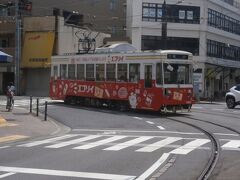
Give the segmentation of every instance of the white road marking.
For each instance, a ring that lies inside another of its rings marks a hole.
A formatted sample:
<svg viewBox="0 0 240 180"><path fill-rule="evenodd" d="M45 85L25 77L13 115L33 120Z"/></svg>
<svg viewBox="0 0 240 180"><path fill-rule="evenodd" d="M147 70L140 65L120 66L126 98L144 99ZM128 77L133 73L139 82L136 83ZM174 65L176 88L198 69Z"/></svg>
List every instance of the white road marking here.
<svg viewBox="0 0 240 180"><path fill-rule="evenodd" d="M215 111L223 111L225 109L221 109L220 109L215 108L211 110Z"/></svg>
<svg viewBox="0 0 240 180"><path fill-rule="evenodd" d="M3 149L11 147L9 146L4 146L0 147L0 149Z"/></svg>
<svg viewBox="0 0 240 180"><path fill-rule="evenodd" d="M145 121L150 124L154 124L156 123L149 121Z"/></svg>
<svg viewBox="0 0 240 180"><path fill-rule="evenodd" d="M0 166L0 171L10 172L15 173L36 174L40 175L57 176L68 177L87 178L95 179L114 180L132 180L137 177L135 176L120 175L114 174L95 173L84 172L70 171L51 170L47 169L23 168L15 167L14 167L10 167Z"/></svg>
<svg viewBox="0 0 240 180"><path fill-rule="evenodd" d="M144 131L128 130L124 130L120 129L118 130L114 129L115 132L119 132L123 133L126 132L139 133L137 132L142 133L165 133L163 134L167 133L174 134L189 135L204 135L204 133L197 133L187 132L171 131ZM82 131L80 132L84 131L91 132L91 131L93 132L97 131L95 132L102 132L113 131L111 130L105 130L89 129L74 129L71 131Z"/></svg>
<svg viewBox="0 0 240 180"><path fill-rule="evenodd" d="M132 117L135 119L142 120L144 118L136 117Z"/></svg>
<svg viewBox="0 0 240 180"><path fill-rule="evenodd" d="M66 146L75 144L86 141L100 137L102 136L99 135L89 135L91 136L87 136L82 138L75 139L70 141L63 142L56 144L44 147L47 148L59 148L64 147Z"/></svg>
<svg viewBox="0 0 240 180"><path fill-rule="evenodd" d="M212 133L216 135L230 136L234 136L238 137L240 135L236 134L232 134L218 133Z"/></svg>
<svg viewBox="0 0 240 180"><path fill-rule="evenodd" d="M223 148L239 148L240 146L240 140L232 140L228 142L221 147Z"/></svg>
<svg viewBox="0 0 240 180"><path fill-rule="evenodd" d="M206 144L207 143L211 141L207 139L197 139L195 140L190 142L170 152L170 154L180 154L185 155L197 148L201 146L202 145Z"/></svg>
<svg viewBox="0 0 240 180"><path fill-rule="evenodd" d="M118 144L114 146L104 149L105 150L117 151L128 147L131 146L138 144L145 141L154 138L150 136L142 136L144 137L140 137L126 142Z"/></svg>
<svg viewBox="0 0 240 180"><path fill-rule="evenodd" d="M157 126L159 129L164 130L165 130L165 128L161 126Z"/></svg>
<svg viewBox="0 0 240 180"><path fill-rule="evenodd" d="M183 139L179 137L169 137L165 139L149 145L145 147L141 148L135 151L140 152L152 152L165 146L177 141Z"/></svg>
<svg viewBox="0 0 240 180"><path fill-rule="evenodd" d="M193 106L192 109L203 109L203 107L195 106Z"/></svg>
<svg viewBox="0 0 240 180"><path fill-rule="evenodd" d="M158 159L159 160L155 162L150 168L137 178L135 179L138 180L144 180L148 178L155 170L156 172L156 168L157 170L168 158L170 154L168 153L163 153L163 155Z"/></svg>
<svg viewBox="0 0 240 180"><path fill-rule="evenodd" d="M118 140L128 137L126 136L115 136L102 140L98 141L84 145L73 148L74 149L88 149L102 145Z"/></svg>
<svg viewBox="0 0 240 180"><path fill-rule="evenodd" d="M7 173L0 175L0 179L10 176L15 174L17 173L9 172L11 173Z"/></svg>
<svg viewBox="0 0 240 180"><path fill-rule="evenodd" d="M31 147L40 145L49 143L60 140L69 138L74 137L79 135L77 134L68 134L66 135L54 138L52 138L40 141L37 141L30 143L19 145L17 146L24 147Z"/></svg>
<svg viewBox="0 0 240 180"><path fill-rule="evenodd" d="M104 135L111 135L118 134L114 131L110 132L112 131L109 131L101 133Z"/></svg>

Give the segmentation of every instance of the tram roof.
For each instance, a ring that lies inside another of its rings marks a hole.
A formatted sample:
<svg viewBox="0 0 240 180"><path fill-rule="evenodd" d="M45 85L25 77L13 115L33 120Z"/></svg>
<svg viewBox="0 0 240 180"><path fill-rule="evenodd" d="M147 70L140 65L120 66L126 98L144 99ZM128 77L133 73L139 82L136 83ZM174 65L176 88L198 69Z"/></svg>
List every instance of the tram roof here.
<svg viewBox="0 0 240 180"><path fill-rule="evenodd" d="M110 54L116 55L120 55L118 54L129 56L130 56L149 55L163 55L172 54L176 54L183 55L181 54L188 55L192 55L192 53L186 51L178 50L156 50L152 51L137 51L121 52L112 52L98 53L82 54L78 54L72 53L61 55L56 55L52 57L61 57L78 56L90 56L107 55L112 55Z"/></svg>

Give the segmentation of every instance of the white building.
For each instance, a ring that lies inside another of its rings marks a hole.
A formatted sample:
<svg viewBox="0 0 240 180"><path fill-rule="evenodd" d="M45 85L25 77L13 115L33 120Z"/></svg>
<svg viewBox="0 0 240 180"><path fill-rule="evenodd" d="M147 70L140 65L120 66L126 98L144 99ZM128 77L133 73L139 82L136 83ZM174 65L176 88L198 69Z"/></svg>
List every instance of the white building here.
<svg viewBox="0 0 240 180"><path fill-rule="evenodd" d="M166 0L166 6L163 6L165 0L127 0L127 35L132 39L132 43L138 50L167 49L177 49L189 51L193 53L195 59L198 63L198 69L194 72L195 86L195 92L202 97L212 97L219 98L224 97L225 92L235 83L240 83L240 0L186 0L182 1L176 0ZM165 19L167 22L167 31L162 25Z"/></svg>

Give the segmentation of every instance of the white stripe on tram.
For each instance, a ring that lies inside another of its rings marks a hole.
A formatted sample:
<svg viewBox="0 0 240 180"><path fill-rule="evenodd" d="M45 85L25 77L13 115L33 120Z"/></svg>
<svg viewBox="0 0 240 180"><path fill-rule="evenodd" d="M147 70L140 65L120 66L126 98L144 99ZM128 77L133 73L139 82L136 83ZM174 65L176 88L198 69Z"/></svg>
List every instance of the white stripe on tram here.
<svg viewBox="0 0 240 180"><path fill-rule="evenodd" d="M67 139L73 137L78 136L78 134L68 134L66 135L54 138L52 138L40 141L37 141L30 143L19 145L17 146L24 147L31 147L40 145L49 143L60 140Z"/></svg>
<svg viewBox="0 0 240 180"><path fill-rule="evenodd" d="M177 141L183 139L179 137L169 137L167 138L162 140L155 143L149 145L145 147L141 148L135 151L140 152L152 152L165 146Z"/></svg>
<svg viewBox="0 0 240 180"><path fill-rule="evenodd" d="M195 140L190 142L184 145L179 147L180 148L174 149L174 150L169 153L171 154L180 154L185 155L201 146L211 141L207 139L197 139Z"/></svg>
<svg viewBox="0 0 240 180"><path fill-rule="evenodd" d="M105 150L117 151L131 146L138 144L145 141L154 138L150 136L142 136L144 137L140 137L126 142L118 144L108 148L104 149Z"/></svg>
<svg viewBox="0 0 240 180"><path fill-rule="evenodd" d="M87 136L82 138L75 139L70 141L63 142L56 144L44 147L47 148L59 148L64 147L70 145L76 144L79 143L93 139L100 137L102 136L99 135L89 135L91 136Z"/></svg>
<svg viewBox="0 0 240 180"><path fill-rule="evenodd" d="M91 143L84 145L73 148L74 149L88 149L96 147L102 145L115 141L128 137L126 136L116 136L112 137L102 140Z"/></svg>

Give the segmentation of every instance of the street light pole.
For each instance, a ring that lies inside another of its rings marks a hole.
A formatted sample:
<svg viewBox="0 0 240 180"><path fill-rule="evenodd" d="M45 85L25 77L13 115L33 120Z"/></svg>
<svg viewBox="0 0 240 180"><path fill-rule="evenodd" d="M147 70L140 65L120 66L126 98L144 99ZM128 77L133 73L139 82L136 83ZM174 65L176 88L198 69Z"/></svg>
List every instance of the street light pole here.
<svg viewBox="0 0 240 180"><path fill-rule="evenodd" d="M21 48L21 28L20 30L21 24L21 20L19 18L19 0L15 0L15 21L16 25L15 34L15 85L16 95L19 95L20 93L20 64Z"/></svg>
<svg viewBox="0 0 240 180"><path fill-rule="evenodd" d="M167 49L167 14L166 1L164 0L162 7L162 35L163 49Z"/></svg>

